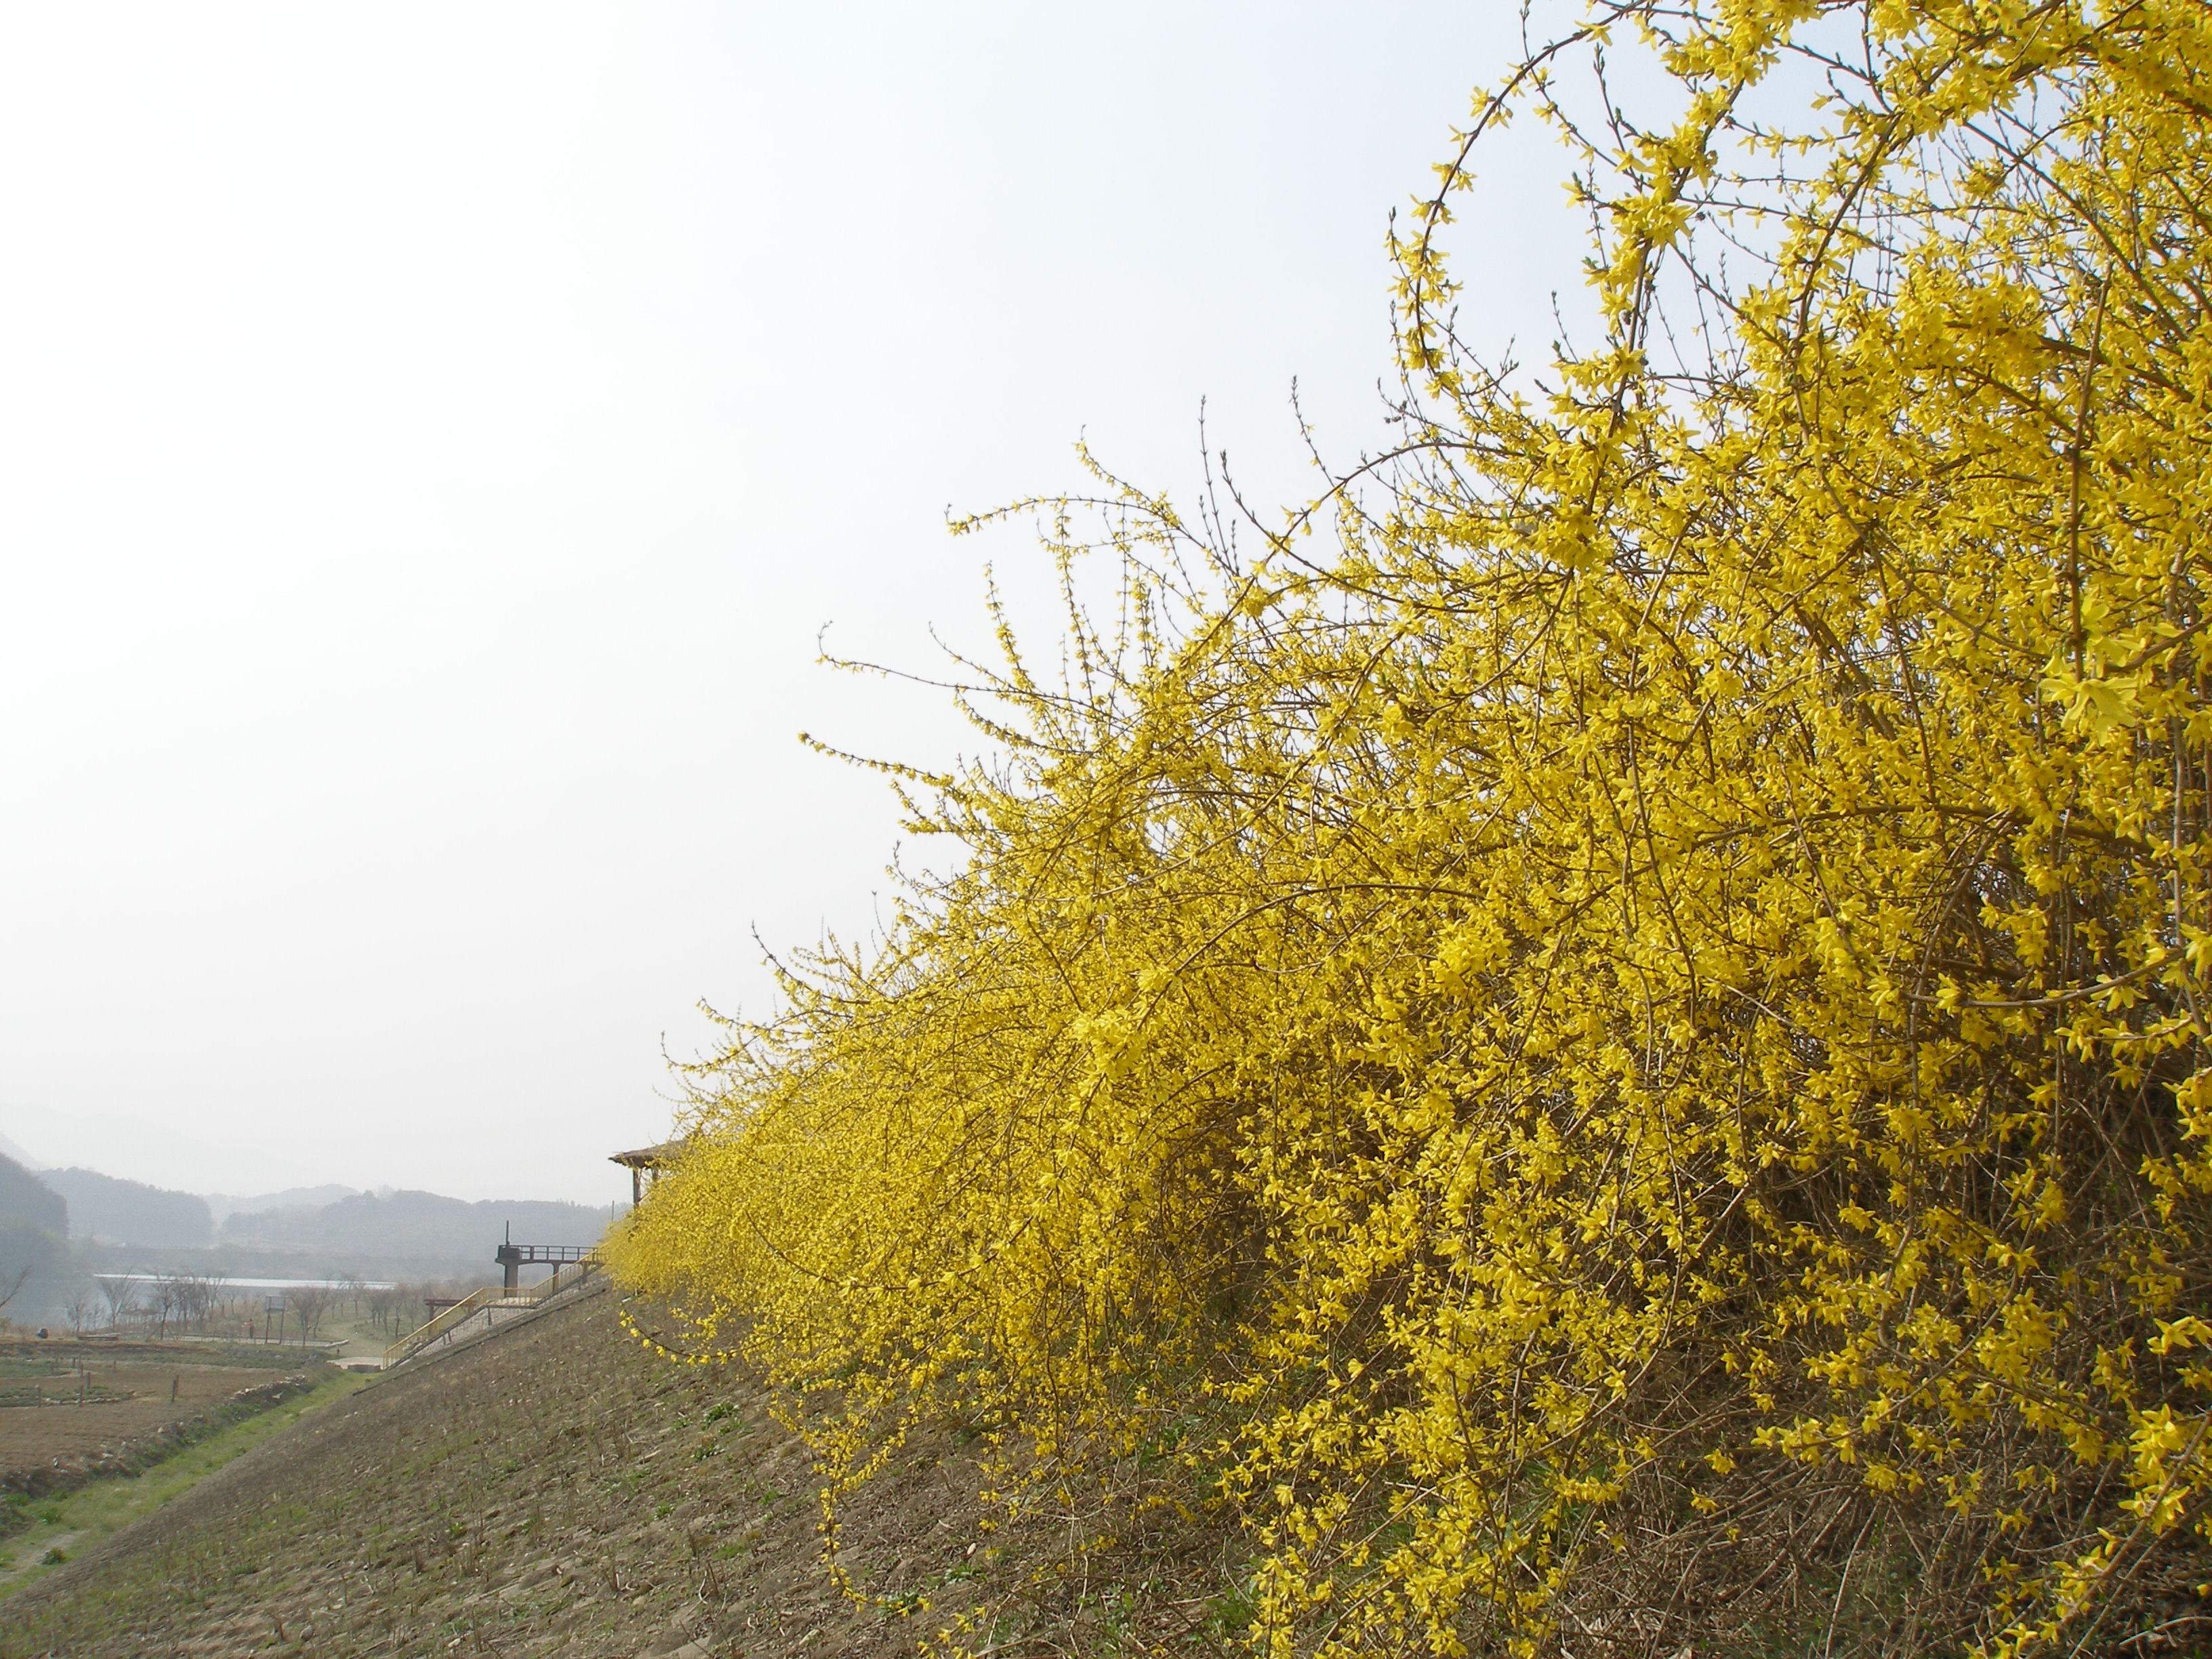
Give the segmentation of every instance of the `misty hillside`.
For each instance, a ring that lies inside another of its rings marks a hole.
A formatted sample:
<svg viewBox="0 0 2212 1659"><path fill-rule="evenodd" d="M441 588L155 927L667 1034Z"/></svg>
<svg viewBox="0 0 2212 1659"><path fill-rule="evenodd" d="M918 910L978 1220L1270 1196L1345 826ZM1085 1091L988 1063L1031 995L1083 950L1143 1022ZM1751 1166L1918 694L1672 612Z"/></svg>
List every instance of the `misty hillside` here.
<svg viewBox="0 0 2212 1659"><path fill-rule="evenodd" d="M0 1304L14 1317L35 1316L52 1303L58 1279L65 1261L69 1211L64 1198L11 1158L0 1154Z"/></svg>
<svg viewBox="0 0 2212 1659"><path fill-rule="evenodd" d="M88 1169L70 1168L44 1171L39 1178L67 1200L71 1233L77 1238L131 1245L200 1247L211 1243L215 1222L207 1201L198 1195L112 1176Z"/></svg>
<svg viewBox="0 0 2212 1659"><path fill-rule="evenodd" d="M330 1182L313 1187L296 1187L264 1194L246 1195L210 1192L204 1195L217 1227L234 1213L282 1210L320 1208L356 1194L361 1189Z"/></svg>
<svg viewBox="0 0 2212 1659"><path fill-rule="evenodd" d="M27 1224L59 1237L66 1237L70 1225L69 1208L64 1195L10 1158L0 1154L0 1220L12 1220Z"/></svg>
<svg viewBox="0 0 2212 1659"><path fill-rule="evenodd" d="M526 1200L466 1201L416 1190L379 1194L358 1194L318 1209L288 1208L231 1214L222 1221L220 1243L262 1249L321 1250L386 1257L488 1258L510 1229L516 1243L586 1246L596 1242L612 1212L574 1204Z"/></svg>

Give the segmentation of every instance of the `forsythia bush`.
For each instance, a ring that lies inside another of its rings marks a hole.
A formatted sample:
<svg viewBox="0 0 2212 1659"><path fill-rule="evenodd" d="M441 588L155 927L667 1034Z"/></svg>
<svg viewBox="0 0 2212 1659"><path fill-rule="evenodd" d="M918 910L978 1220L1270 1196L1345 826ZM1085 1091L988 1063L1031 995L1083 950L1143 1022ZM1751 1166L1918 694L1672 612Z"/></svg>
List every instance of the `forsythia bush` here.
<svg viewBox="0 0 2212 1659"><path fill-rule="evenodd" d="M787 981L788 1009L700 1071L691 1150L619 1235L620 1270L688 1313L696 1338L842 1402L817 1432L838 1488L920 1414L956 1413L1066 1467L1103 1448L1168 1449L1251 1533L1253 1643L1271 1653L1747 1651L2037 1651L2089 1641L2118 1599L2191 1551L2212 1514L2212 12L2197 1L1627 1L1599 7L1495 94L1399 244L1403 443L1258 536L1116 486L1048 515L1061 557L1121 557L1122 623L1073 622L1062 684L1034 681L1012 651L984 719L1003 765L906 785L919 826L959 838L958 873L915 884L880 953L824 952ZM1482 362L1455 332L1445 231L1486 125L1522 112L1575 144L1607 333L1532 380Z"/></svg>

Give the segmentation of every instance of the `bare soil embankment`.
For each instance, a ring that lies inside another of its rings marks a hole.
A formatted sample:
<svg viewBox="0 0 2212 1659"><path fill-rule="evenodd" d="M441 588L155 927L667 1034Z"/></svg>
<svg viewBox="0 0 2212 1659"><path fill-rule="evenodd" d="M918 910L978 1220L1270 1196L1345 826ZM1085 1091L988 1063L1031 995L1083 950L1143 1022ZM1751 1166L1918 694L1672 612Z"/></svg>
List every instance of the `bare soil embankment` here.
<svg viewBox="0 0 2212 1659"><path fill-rule="evenodd" d="M1146 1566L1115 1588L1055 1574L1048 1525L981 1529L971 1449L950 1431L917 1434L843 1517L840 1555L858 1599L823 1566L817 1487L805 1448L772 1419L763 1386L730 1366L678 1366L643 1351L619 1326L619 1292L600 1290L451 1354L398 1370L234 1462L185 1495L4 1603L0 1656L481 1654L620 1659L645 1656L906 1655L960 1608L989 1604L989 1621L974 1639L1017 1651L1109 1647L1131 1638L1209 1649L1220 1634L1212 1601L1165 1594L1179 1558L1158 1538L1139 1540Z"/></svg>

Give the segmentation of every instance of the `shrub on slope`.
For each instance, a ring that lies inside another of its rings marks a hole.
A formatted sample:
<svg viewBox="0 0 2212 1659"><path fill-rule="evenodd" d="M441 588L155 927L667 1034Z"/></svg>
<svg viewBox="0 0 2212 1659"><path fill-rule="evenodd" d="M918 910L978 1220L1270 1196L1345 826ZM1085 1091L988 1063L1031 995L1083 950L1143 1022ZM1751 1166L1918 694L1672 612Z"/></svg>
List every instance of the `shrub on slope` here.
<svg viewBox="0 0 2212 1659"><path fill-rule="evenodd" d="M1126 625L1108 636L1076 613L1065 687L1003 675L1005 769L916 782L916 818L965 842L960 873L915 887L880 957L826 954L700 1076L696 1148L616 1239L622 1271L686 1303L703 1347L741 1343L796 1387L842 1389L847 1413L822 1449L842 1483L914 1413L955 1411L1066 1463L1172 1449L1252 1530L1259 1646L1278 1653L1534 1649L1563 1632L1623 1651L1810 1631L1831 1652L2086 1641L2133 1577L2208 1516L2206 1322L2212 714L2206 707L2212 21L2196 6L1606 5L1491 101L1401 246L1405 442L1238 558L1222 537L1130 489L1092 503L1126 571ZM1523 396L1455 337L1441 236L1481 124L1533 106L1583 146L1607 337ZM1610 36L1673 77L1671 112L1638 128L1619 101L1576 106L1565 66Z"/></svg>

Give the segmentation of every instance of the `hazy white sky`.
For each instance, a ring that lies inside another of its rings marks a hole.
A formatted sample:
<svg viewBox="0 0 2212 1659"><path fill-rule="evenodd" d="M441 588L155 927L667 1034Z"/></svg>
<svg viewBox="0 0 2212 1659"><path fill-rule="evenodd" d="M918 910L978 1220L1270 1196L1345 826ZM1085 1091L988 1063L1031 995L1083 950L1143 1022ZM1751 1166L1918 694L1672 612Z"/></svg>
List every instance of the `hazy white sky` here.
<svg viewBox="0 0 2212 1659"><path fill-rule="evenodd" d="M696 1000L766 1010L759 947L866 928L893 837L881 785L801 749L801 727L858 750L945 760L961 732L927 696L815 667L817 629L848 651L931 668L930 627L974 641L986 559L1019 586L1036 569L1021 538L953 542L943 515L1076 483L1075 437L1148 483L1189 482L1198 408L1264 495L1305 494L1285 403L1292 376L1339 453L1376 442L1388 340L1386 228L1518 38L1506 4L1122 3L1114 5L28 6L0 9L0 1127L39 1158L203 1190L327 1182L603 1201L628 1191L607 1152L659 1137L668 1121L661 1054L707 1042ZM1492 156L1462 236L1472 335L1543 343L1580 250L1552 151L1522 128Z"/></svg>

